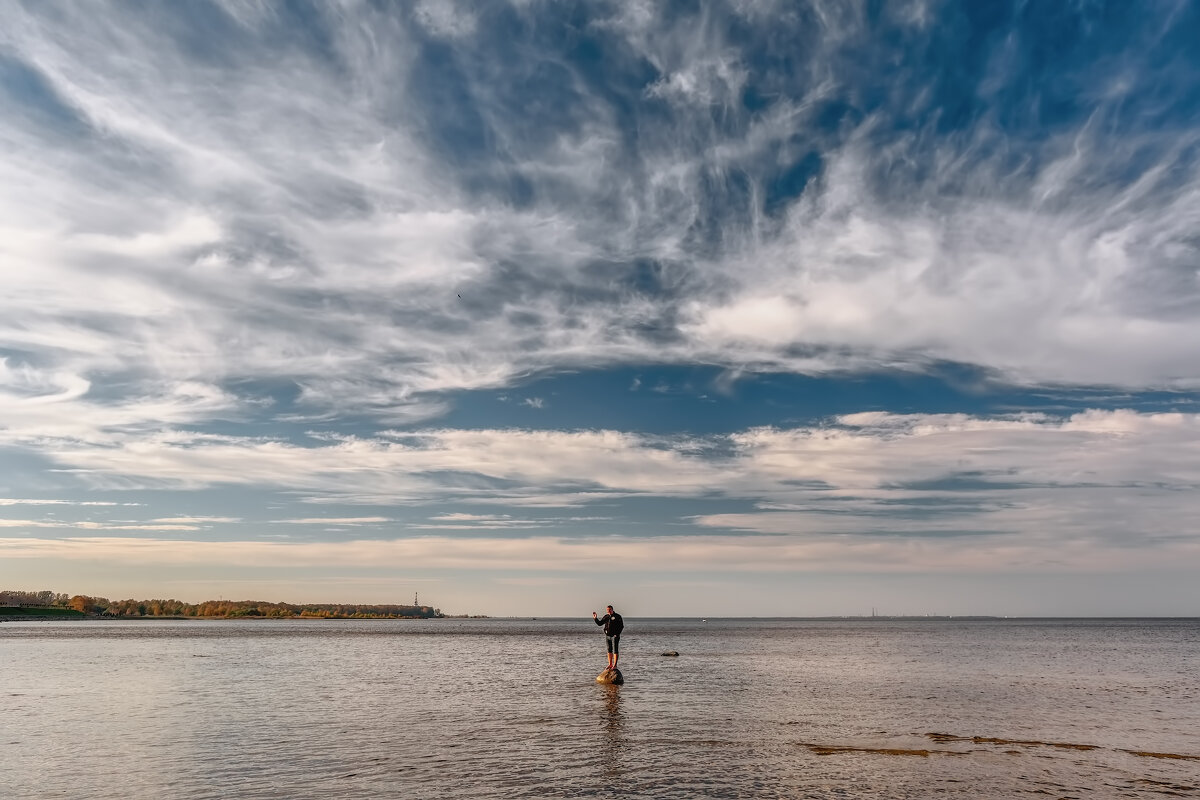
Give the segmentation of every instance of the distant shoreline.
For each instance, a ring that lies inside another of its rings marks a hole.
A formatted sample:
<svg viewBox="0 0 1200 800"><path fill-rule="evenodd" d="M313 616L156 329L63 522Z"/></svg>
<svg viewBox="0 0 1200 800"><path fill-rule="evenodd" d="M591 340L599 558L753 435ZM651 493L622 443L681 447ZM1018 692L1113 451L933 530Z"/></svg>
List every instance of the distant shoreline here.
<svg viewBox="0 0 1200 800"><path fill-rule="evenodd" d="M286 618L305 617L328 618L436 618L444 616L440 609L419 603L415 594L413 604L397 603L294 603L248 599L239 600L211 599L194 604L174 599L133 599L111 600L107 598L79 594L72 596L48 590L35 591L3 590L0 594L0 618L16 616L53 617L74 616L131 618L152 617L181 618Z"/></svg>
<svg viewBox="0 0 1200 800"><path fill-rule="evenodd" d="M457 617L351 616L329 616L325 617L297 615L291 616L232 616L216 615L212 616L124 615L109 615L74 613L70 614L54 613L32 613L24 609L22 614L0 613L0 622L9 621L39 621L56 620L109 622L116 621L262 621L266 622L283 620L326 621L394 621L402 620L423 621L442 619L463 618ZM475 620L483 617L470 617Z"/></svg>

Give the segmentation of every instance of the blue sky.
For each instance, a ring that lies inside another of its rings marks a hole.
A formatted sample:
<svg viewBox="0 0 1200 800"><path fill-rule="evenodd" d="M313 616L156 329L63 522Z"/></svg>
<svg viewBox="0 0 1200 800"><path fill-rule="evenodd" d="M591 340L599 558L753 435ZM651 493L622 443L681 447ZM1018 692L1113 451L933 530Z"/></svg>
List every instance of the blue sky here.
<svg viewBox="0 0 1200 800"><path fill-rule="evenodd" d="M631 614L1195 614L1200 606L1200 235L1200 3L217 2L87 4L0 0L0 535L0 586L140 597L393 602L419 596L450 613L574 615L611 603Z"/></svg>

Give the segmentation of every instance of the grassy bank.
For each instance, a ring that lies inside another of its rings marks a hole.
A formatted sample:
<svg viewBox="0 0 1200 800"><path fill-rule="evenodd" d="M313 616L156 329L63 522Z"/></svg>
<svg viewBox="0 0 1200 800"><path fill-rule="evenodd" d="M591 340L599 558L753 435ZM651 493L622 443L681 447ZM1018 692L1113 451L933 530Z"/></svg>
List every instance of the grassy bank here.
<svg viewBox="0 0 1200 800"><path fill-rule="evenodd" d="M0 606L0 618L20 617L25 618L45 618L68 619L85 618L83 613L73 609L49 607L41 608Z"/></svg>

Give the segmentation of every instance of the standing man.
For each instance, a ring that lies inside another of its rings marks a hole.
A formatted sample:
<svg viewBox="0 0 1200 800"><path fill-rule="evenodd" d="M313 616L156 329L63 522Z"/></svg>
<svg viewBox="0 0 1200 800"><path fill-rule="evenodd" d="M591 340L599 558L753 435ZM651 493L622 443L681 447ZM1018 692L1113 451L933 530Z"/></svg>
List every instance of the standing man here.
<svg viewBox="0 0 1200 800"><path fill-rule="evenodd" d="M593 611L592 616L598 626L603 626L606 640L608 663L607 669L612 670L616 669L619 656L619 641L623 626L623 620L620 614L615 612L612 605L608 605L606 609L607 613L604 617L598 617L597 613Z"/></svg>

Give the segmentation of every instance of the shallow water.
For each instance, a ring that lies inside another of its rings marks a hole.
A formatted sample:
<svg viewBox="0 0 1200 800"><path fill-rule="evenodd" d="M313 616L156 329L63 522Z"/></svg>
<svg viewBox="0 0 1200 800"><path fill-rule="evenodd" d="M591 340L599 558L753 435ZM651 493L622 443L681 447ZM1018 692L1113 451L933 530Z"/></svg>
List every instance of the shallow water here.
<svg viewBox="0 0 1200 800"><path fill-rule="evenodd" d="M621 663L627 684L608 688L593 681L604 665L603 637L587 617L581 620L285 621L159 621L7 622L0 624L0 721L0 796L18 798L164 798L799 797L1200 797L1200 620L628 620Z"/></svg>

